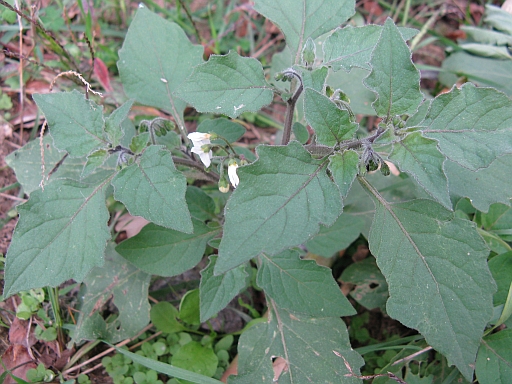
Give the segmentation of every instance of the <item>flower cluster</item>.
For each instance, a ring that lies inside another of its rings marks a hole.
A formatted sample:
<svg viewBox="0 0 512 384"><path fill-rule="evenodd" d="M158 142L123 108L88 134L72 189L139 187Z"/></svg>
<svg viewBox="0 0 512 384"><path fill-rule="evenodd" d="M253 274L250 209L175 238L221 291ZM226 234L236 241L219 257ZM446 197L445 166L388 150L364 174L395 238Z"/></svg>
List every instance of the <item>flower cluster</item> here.
<svg viewBox="0 0 512 384"><path fill-rule="evenodd" d="M193 146L191 152L195 153L199 155L200 159L206 167L210 167L212 157L213 157L211 149L211 143L210 139L212 135L208 133L194 132L187 135L187 137L192 141ZM228 165L228 174L229 180L235 189L239 183L239 178L237 174L237 169L239 165L235 159L230 159ZM224 193L229 191L229 186L223 178L219 183L219 190Z"/></svg>

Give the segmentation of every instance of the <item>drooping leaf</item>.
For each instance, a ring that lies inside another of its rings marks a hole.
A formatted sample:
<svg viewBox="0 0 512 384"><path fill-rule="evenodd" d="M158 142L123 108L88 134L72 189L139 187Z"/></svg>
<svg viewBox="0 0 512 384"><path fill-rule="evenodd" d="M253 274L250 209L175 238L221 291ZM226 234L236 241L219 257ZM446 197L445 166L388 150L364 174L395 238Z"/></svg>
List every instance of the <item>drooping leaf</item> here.
<svg viewBox="0 0 512 384"><path fill-rule="evenodd" d="M492 258L489 262L489 268L497 285L498 289L494 296L494 305L497 306L503 304L505 304L512 281L512 251L511 251L498 255Z"/></svg>
<svg viewBox="0 0 512 384"><path fill-rule="evenodd" d="M80 283L93 267L102 265L105 247L110 234L107 224L109 216L105 203L104 185L91 187L69 180L56 180L45 187L44 191L38 190L33 192L28 202L18 207L20 216L7 256L4 295L6 297L19 291L46 286L56 286L72 278Z"/></svg>
<svg viewBox="0 0 512 384"><path fill-rule="evenodd" d="M182 273L195 266L201 259L205 250L207 242L218 234L218 230L209 228L201 222L193 219L193 233L188 234L174 230L161 227L152 223L148 224L135 236L124 241L117 246L116 251L133 264L145 272L161 276L174 276Z"/></svg>
<svg viewBox="0 0 512 384"><path fill-rule="evenodd" d="M361 218L354 216L342 214L333 225L328 227L322 226L318 234L308 241L305 245L308 251L314 254L324 257L329 257L333 256L335 252L342 250L348 247L352 242L358 238L364 225L364 221Z"/></svg>
<svg viewBox="0 0 512 384"><path fill-rule="evenodd" d="M483 212L487 212L491 204L496 203L501 203L509 205L512 197L512 179L510 176L510 169L512 169L512 154L507 154L496 159L489 167L480 169L475 172L461 166L456 163L449 160L445 162L445 172L448 178L449 184L449 191L454 196L469 198L474 207Z"/></svg>
<svg viewBox="0 0 512 384"><path fill-rule="evenodd" d="M477 379L480 384L504 384L508 383L512 374L512 350L510 346L512 342L512 329L506 329L497 333L489 335L482 339L481 346L479 350L475 368Z"/></svg>
<svg viewBox="0 0 512 384"><path fill-rule="evenodd" d="M505 94L490 88L478 88L467 82L460 89L454 88L449 92L436 97L432 102L428 113L420 126L425 136L438 140L439 149L449 159L470 170L476 170L487 167L498 157L512 152L512 101Z"/></svg>
<svg viewBox="0 0 512 384"><path fill-rule="evenodd" d="M373 104L374 109L379 117L386 117L405 114L412 115L417 109L423 98L419 85L420 75L411 60L411 53L398 29L394 24L392 20L388 18L383 28L378 42L373 51L370 63L372 70L370 74L365 80L365 84L374 92L379 96Z"/></svg>
<svg viewBox="0 0 512 384"><path fill-rule="evenodd" d="M128 116L128 114L133 104L134 100L129 100L112 112L110 116L105 119L105 134L108 140L114 148L119 145L121 140L124 135L124 132L121 125Z"/></svg>
<svg viewBox="0 0 512 384"><path fill-rule="evenodd" d="M193 45L180 27L176 24L165 20L143 7L139 8L129 28L124 42L119 54L118 68L125 92L130 97L145 105L160 108L172 114L177 121L181 120L186 103L176 97L173 93L178 86L190 75L194 66L202 63L203 47L199 45Z"/></svg>
<svg viewBox="0 0 512 384"><path fill-rule="evenodd" d="M257 283L274 302L282 309L301 313L313 317L337 317L354 315L356 312L334 280L330 269L317 265L314 260L300 260L298 252L287 250L271 257L263 253L259 257L261 264L258 270Z"/></svg>
<svg viewBox="0 0 512 384"><path fill-rule="evenodd" d="M232 50L229 54L221 56L211 56L208 62L195 67L192 75L176 90L176 95L191 104L198 112L208 112L227 115L234 118L246 111L256 112L271 102L273 97L273 91L266 81L261 63L255 59L242 57Z"/></svg>
<svg viewBox="0 0 512 384"><path fill-rule="evenodd" d="M54 140L56 148L67 151L71 157L82 157L99 148L107 146L107 142L104 137L103 126L104 126L103 113L103 107L98 105L91 100L86 99L84 94L75 90L71 92L63 92L43 94L34 94L33 98L37 105L44 113L50 129L50 133Z"/></svg>
<svg viewBox="0 0 512 384"><path fill-rule="evenodd" d="M394 143L392 151L389 156L389 159L397 163L401 171L405 172L411 175L418 183L424 189L437 201L442 204L445 208L452 209L452 205L448 191L448 181L444 172L443 167L446 158L439 150L437 146L437 141L423 137L420 132L414 132L399 141Z"/></svg>
<svg viewBox="0 0 512 384"><path fill-rule="evenodd" d="M205 269L201 271L200 296L200 314L201 322L204 322L226 307L229 303L240 291L246 287L247 283L247 274L245 271L245 264L230 270L219 276L214 276L214 268L217 261L217 256L211 255L209 264Z"/></svg>
<svg viewBox="0 0 512 384"><path fill-rule="evenodd" d="M359 155L354 150L346 150L341 153L337 153L329 157L329 169L335 182L339 187L342 197L346 197L358 173Z"/></svg>
<svg viewBox="0 0 512 384"><path fill-rule="evenodd" d="M285 383L339 383L350 384L361 383L356 377L347 377L350 373L345 364L349 365L354 375L358 375L360 366L364 365L361 356L351 349L345 324L340 318L314 318L293 313L273 305L273 309L269 316L268 322L255 325L243 333L239 342L238 376L234 377L229 383L238 384L270 383L274 382ZM272 362L276 357L282 357L287 364L286 369L274 380L274 372L272 368Z"/></svg>
<svg viewBox="0 0 512 384"><path fill-rule="evenodd" d="M457 218L449 211L431 200L415 200L408 202L392 204L383 199L366 180L359 179L376 204L376 211L369 237L370 249L389 285L390 298L387 304L387 313L407 326L418 330L434 348L446 356L450 364L454 364L469 381L472 377L475 357L484 328L492 314L492 295L495 289L487 264L488 249L471 222Z"/></svg>
<svg viewBox="0 0 512 384"><path fill-rule="evenodd" d="M372 69L369 63L371 58L371 54L380 37L383 27L378 25L367 25L360 27L355 27L349 26L335 31L328 37L323 46L324 56L324 60L323 64L330 67L335 71L342 69L348 72L353 67L359 67L370 71ZM410 28L398 28L404 40L408 40L414 36L418 31Z"/></svg>
<svg viewBox="0 0 512 384"><path fill-rule="evenodd" d="M225 207L225 220L224 233L219 250L219 257L214 273L222 273L256 256L262 251L270 255L276 254L289 247L300 244L319 231L321 224L332 225L342 211L342 205L338 188L328 177L325 170L327 164L326 160L316 160L297 142L293 141L286 146L258 146L257 151L259 158L254 164L238 168L240 183Z"/></svg>
<svg viewBox="0 0 512 384"><path fill-rule="evenodd" d="M510 206L503 204L494 204L489 207L488 213L481 213L481 221L482 225L487 231L491 231L498 235L506 241L512 241L512 209Z"/></svg>
<svg viewBox="0 0 512 384"><path fill-rule="evenodd" d="M307 39L311 37L313 39L339 26L354 14L354 0L286 0L282 1L264 0L256 0L254 7L255 10L276 24L283 32L285 36L287 44L291 50L294 58L293 62L296 64L301 64L301 53Z"/></svg>
<svg viewBox="0 0 512 384"><path fill-rule="evenodd" d="M105 255L105 264L101 267L95 267L86 277L80 295L79 315L73 334L73 342L77 343L83 340L94 340L101 339L114 343L132 337L139 331L148 324L150 308L147 296L151 275L144 273L129 263L114 251L114 244L108 244ZM119 316L114 321L108 322L101 316L101 309L111 297L119 312Z"/></svg>
<svg viewBox="0 0 512 384"><path fill-rule="evenodd" d="M186 179L181 172L176 170L170 153L159 146L151 146L145 150L141 157L133 164L120 171L111 182L114 187L114 197L123 203L131 214L140 216L156 224L179 231L192 234L192 223L185 199L186 185Z"/></svg>
<svg viewBox="0 0 512 384"><path fill-rule="evenodd" d="M306 88L305 93L305 116L308 122L315 131L317 135L317 143L329 146L334 146L344 140L351 139L358 127L357 123L351 121L350 113L344 109L340 109L336 104L327 97L316 91L310 88Z"/></svg>
<svg viewBox="0 0 512 384"><path fill-rule="evenodd" d="M389 296L387 283L384 277L378 268L373 257L369 257L359 262L351 264L343 272L339 280L345 283L349 283L354 284L354 288L350 292L350 296L360 304L369 309L380 308L384 309L387 300Z"/></svg>

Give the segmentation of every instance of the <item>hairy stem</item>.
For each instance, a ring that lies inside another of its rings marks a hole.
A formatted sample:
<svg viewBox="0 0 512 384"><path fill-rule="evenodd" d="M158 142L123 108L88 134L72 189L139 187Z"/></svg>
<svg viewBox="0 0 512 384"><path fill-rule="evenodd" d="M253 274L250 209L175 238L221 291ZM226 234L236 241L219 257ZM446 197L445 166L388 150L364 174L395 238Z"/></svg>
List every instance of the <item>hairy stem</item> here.
<svg viewBox="0 0 512 384"><path fill-rule="evenodd" d="M287 108L285 118L284 126L283 135L281 143L283 145L287 145L290 140L294 112L295 110L295 106L303 90L303 85L302 80L300 76L295 70L289 70L284 72L285 75L292 76L296 77L300 82L299 86L291 98L287 102Z"/></svg>

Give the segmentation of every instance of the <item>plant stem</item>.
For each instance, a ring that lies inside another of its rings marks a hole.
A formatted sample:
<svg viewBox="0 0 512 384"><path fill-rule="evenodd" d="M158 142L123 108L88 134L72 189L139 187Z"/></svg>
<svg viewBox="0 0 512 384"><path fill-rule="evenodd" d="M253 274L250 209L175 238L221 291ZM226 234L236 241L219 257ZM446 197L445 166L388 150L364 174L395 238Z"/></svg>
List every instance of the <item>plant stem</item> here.
<svg viewBox="0 0 512 384"><path fill-rule="evenodd" d="M303 85L302 80L297 72L291 70L285 73L295 76L299 80L300 84L299 86L293 95L287 102L287 108L285 118L283 134L281 145L287 145L290 140L293 118L294 113L295 109L295 106L303 90Z"/></svg>
<svg viewBox="0 0 512 384"><path fill-rule="evenodd" d="M174 156L173 157L173 162L179 164L184 165L199 170L202 174L206 176L207 179L211 181L218 182L220 178L218 177L220 176L215 173L210 173L206 171L202 165L194 161Z"/></svg>

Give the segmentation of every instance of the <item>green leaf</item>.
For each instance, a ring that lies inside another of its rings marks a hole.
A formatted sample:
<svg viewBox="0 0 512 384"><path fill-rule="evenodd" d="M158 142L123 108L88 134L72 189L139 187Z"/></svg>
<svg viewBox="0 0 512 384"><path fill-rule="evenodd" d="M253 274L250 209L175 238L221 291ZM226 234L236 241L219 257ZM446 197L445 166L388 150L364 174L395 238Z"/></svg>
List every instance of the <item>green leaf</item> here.
<svg viewBox="0 0 512 384"><path fill-rule="evenodd" d="M183 31L177 24L167 21L143 7L139 8L129 28L124 42L119 54L118 68L125 92L130 97L143 104L162 109L172 114L177 122L181 121L186 102L176 98L173 93L180 84L191 74L193 67L203 62L202 56L204 50L202 46L192 44Z"/></svg>
<svg viewBox="0 0 512 384"><path fill-rule="evenodd" d="M105 247L110 234L107 224L109 216L106 206L103 186L89 187L70 180L57 180L47 185L44 191L38 190L33 192L28 202L18 207L20 217L8 252L5 273L4 298L20 291L47 286L56 286L72 278L80 283L93 267L102 265Z"/></svg>
<svg viewBox="0 0 512 384"><path fill-rule="evenodd" d="M506 329L496 333L485 337L482 341L478 354L475 371L479 384L504 384L508 383L512 374L512 351L510 347L512 340L512 329Z"/></svg>
<svg viewBox="0 0 512 384"><path fill-rule="evenodd" d="M103 125L104 127L103 112L103 107L98 105L91 100L87 100L83 94L75 90L71 92L65 92L42 94L34 94L33 98L37 105L44 113L50 128L50 133L54 140L55 145L58 149L67 151L71 157L82 157L101 147L105 147L107 142L104 138Z"/></svg>
<svg viewBox="0 0 512 384"><path fill-rule="evenodd" d="M210 119L202 121L197 128L197 132L209 133L213 132L219 135L231 143L238 141L241 137L245 134L246 130L243 126L239 124L224 118L220 118L216 119ZM222 145L226 143L222 140L214 140L211 142Z"/></svg>
<svg viewBox="0 0 512 384"><path fill-rule="evenodd" d="M302 124L298 122L294 122L292 129L294 135L297 141L298 141L302 144L306 144L310 137L310 135L308 129Z"/></svg>
<svg viewBox="0 0 512 384"><path fill-rule="evenodd" d="M280 1L266 0L257 0L254 5L254 9L277 25L284 33L287 45L291 49L295 64L301 64L301 53L307 39L311 37L313 39L337 27L343 23L354 14L354 0L284 0Z"/></svg>
<svg viewBox="0 0 512 384"><path fill-rule="evenodd" d="M490 206L488 213L481 213L481 221L483 228L489 231L493 232L497 234L506 241L511 242L512 240L512 209L510 206L503 204L494 204Z"/></svg>
<svg viewBox="0 0 512 384"><path fill-rule="evenodd" d="M344 28L336 30L328 37L323 46L324 56L324 60L323 64L330 67L335 71L342 69L348 72L354 66L370 71L372 69L370 65L371 54L378 42L382 32L383 27L378 25L365 25L367 26L357 27L348 26ZM414 36L418 31L413 28L398 28L404 40L408 40Z"/></svg>
<svg viewBox="0 0 512 384"><path fill-rule="evenodd" d="M342 211L342 205L338 189L334 183L330 180L325 171L327 160L315 160L298 142L292 142L286 146L258 146L257 152L259 159L250 165L238 168L240 183L225 207L225 220L224 233L219 250L219 257L215 270L215 274L220 274L243 263L262 252L272 255L292 246L299 245L318 232L321 224L332 225Z"/></svg>
<svg viewBox="0 0 512 384"><path fill-rule="evenodd" d="M111 144L113 148L117 147L124 135L124 132L121 126L123 122L128 116L128 114L133 104L134 100L129 100L113 111L109 117L105 119L105 134L108 140Z"/></svg>
<svg viewBox="0 0 512 384"><path fill-rule="evenodd" d="M417 109L423 98L419 85L420 77L419 71L415 67L411 60L411 53L400 32L391 19L387 18L378 43L373 51L370 63L372 68L370 75L365 79L365 83L372 91L378 95L377 100L372 104L378 116L383 117L387 117L405 114L412 115Z"/></svg>
<svg viewBox="0 0 512 384"><path fill-rule="evenodd" d="M452 195L460 197L466 197L470 199L472 205L479 210L485 212L489 210L489 206L494 203L499 203L510 204L510 198L512 198L512 179L510 176L510 169L512 169L512 154L508 154L497 158L489 167L481 169L475 172L461 166L454 162L450 161L445 161L445 172L448 178L449 184L449 190Z"/></svg>
<svg viewBox="0 0 512 384"><path fill-rule="evenodd" d="M469 381L473 375L473 365L484 328L492 315L492 295L496 289L487 265L488 249L472 223L466 220L454 218L453 213L431 200L416 200L395 204L387 202L365 179L359 180L375 201L376 211L369 237L370 249L389 285L390 298L387 304L387 313L407 326L418 330L430 345L447 357L449 363L454 364Z"/></svg>
<svg viewBox="0 0 512 384"><path fill-rule="evenodd" d="M321 67L317 69L311 71L305 70L299 70L300 67L294 66L294 69L301 73L304 89L310 88L321 93L323 92L326 80L328 73L328 67Z"/></svg>
<svg viewBox="0 0 512 384"><path fill-rule="evenodd" d="M512 251L505 253L501 254L494 257L489 261L489 268L497 285L498 289L494 296L494 305L497 306L503 304L505 304L512 281Z"/></svg>
<svg viewBox="0 0 512 384"><path fill-rule="evenodd" d="M132 152L136 154L140 154L146 148L148 143L149 143L150 137L150 133L148 132L144 132L137 135L133 136L130 144L129 147Z"/></svg>
<svg viewBox="0 0 512 384"><path fill-rule="evenodd" d="M115 347L111 345L111 347L116 348L117 353L119 353L128 357L133 361L146 367L167 375L173 377L199 384L221 384L221 382L194 372L167 364L130 352L124 349Z"/></svg>
<svg viewBox="0 0 512 384"><path fill-rule="evenodd" d="M150 315L151 321L156 328L160 331L164 333L174 333L179 332L184 330L186 328L177 320L178 314L178 310L170 303L166 301L161 301L151 307Z"/></svg>
<svg viewBox="0 0 512 384"><path fill-rule="evenodd" d="M194 325L200 325L200 304L199 289L194 289L189 291L182 297L180 305L179 314L179 318L183 321L189 324Z"/></svg>
<svg viewBox="0 0 512 384"><path fill-rule="evenodd" d="M87 156L87 162L84 167L82 173L82 177L88 176L90 174L97 168L101 166L109 157L109 153L105 149L101 149L91 153L91 154Z"/></svg>
<svg viewBox="0 0 512 384"><path fill-rule="evenodd" d="M389 159L397 163L401 171L405 172L412 176L418 183L423 188L437 201L442 204L445 208L452 209L452 205L448 191L448 181L444 172L443 167L446 157L439 151L436 140L428 139L423 137L420 132L414 132L399 141L394 143L392 151L389 156Z"/></svg>
<svg viewBox="0 0 512 384"><path fill-rule="evenodd" d="M226 307L229 303L240 291L246 287L248 275L245 270L245 265L232 269L219 276L214 276L214 269L218 257L213 255L209 257L210 261L207 267L201 271L200 294L200 313L201 322L204 322L212 317Z"/></svg>
<svg viewBox="0 0 512 384"><path fill-rule="evenodd" d="M350 348L348 333L345 324L340 318L314 318L289 312L274 305L269 317L268 322L255 325L243 333L240 339L238 349L239 356L238 365L238 375L229 382L241 384L268 383L276 382L283 383L338 383L351 384L360 383L359 378L345 376L351 373L346 366L347 363L355 375L359 375L359 369L364 363L362 357ZM282 357L288 365L279 377L274 380L274 372L272 368L272 362L277 357Z"/></svg>
<svg viewBox="0 0 512 384"><path fill-rule="evenodd" d="M185 197L191 216L201 221L204 221L212 219L216 217L215 213L215 209L216 209L214 200L200 188L192 186L187 186L186 195Z"/></svg>
<svg viewBox="0 0 512 384"><path fill-rule="evenodd" d="M116 253L114 249L115 244L111 243L106 249L105 258L105 264L101 267L96 267L85 277L83 286L79 296L80 300L79 314L73 336L73 342L78 343L82 340L92 340L101 339L114 343L134 336L139 331L148 324L150 307L147 296L151 276L139 270ZM114 321L105 321L101 315L101 309L113 296L113 302L120 313Z"/></svg>
<svg viewBox="0 0 512 384"><path fill-rule="evenodd" d="M466 77L470 81L480 86L494 87L512 97L512 60L501 60L479 57L462 51L453 53L443 61L442 70L439 75L439 80L445 85L450 87L456 84L460 77Z"/></svg>
<svg viewBox="0 0 512 384"><path fill-rule="evenodd" d="M174 276L182 273L195 266L201 259L204 253L207 243L218 234L218 229L211 229L201 222L193 219L193 233L188 234L158 226L152 223L146 225L139 234L119 244L116 249L123 257L142 270L148 273L163 276Z"/></svg>
<svg viewBox="0 0 512 384"><path fill-rule="evenodd" d="M158 330L164 333L176 333L181 331L185 329L185 328L182 324L178 322L177 317L179 312L175 307L168 302L162 301L151 307L150 315L151 321Z"/></svg>
<svg viewBox="0 0 512 384"><path fill-rule="evenodd" d="M179 231L192 234L193 229L189 211L185 201L186 179L175 167L170 153L158 146L152 146L147 148L139 159L133 164L120 171L112 181L115 199L122 202L131 214L140 216L156 224Z"/></svg>
<svg viewBox="0 0 512 384"><path fill-rule="evenodd" d="M347 110L341 109L332 101L327 97L316 91L310 88L306 88L305 93L305 116L309 124L315 131L318 143L332 147L344 140L352 138L358 127L357 123L351 121L351 117Z"/></svg>
<svg viewBox="0 0 512 384"><path fill-rule="evenodd" d="M340 153L337 153L329 157L329 171L331 172L332 176L340 191L342 198L346 197L357 175L358 171L359 157L358 153L352 150L347 150Z"/></svg>
<svg viewBox="0 0 512 384"><path fill-rule="evenodd" d="M442 94L433 100L429 111L419 128L423 131L425 136L438 140L438 145L442 153L449 159L470 170L476 170L487 167L498 157L512 152L512 101L504 94L494 89L488 88L478 88L467 82L460 89L454 88L448 93Z"/></svg>
<svg viewBox="0 0 512 384"><path fill-rule="evenodd" d="M334 317L349 316L357 313L343 294L334 280L330 269L316 264L315 260L300 260L298 252L288 250L271 257L263 253L259 257L261 264L258 270L257 283L274 302L282 309L305 314L314 317Z"/></svg>
<svg viewBox="0 0 512 384"><path fill-rule="evenodd" d="M324 257L332 257L336 252L346 248L355 240L359 237L364 224L363 218L342 214L333 225L328 227L322 226L318 234L308 241L305 245L308 251L314 254Z"/></svg>
<svg viewBox="0 0 512 384"><path fill-rule="evenodd" d="M486 4L485 8L486 8L484 21L489 24L496 29L512 35L512 25L511 27L512 19L512 15L506 10L496 6L490 4Z"/></svg>
<svg viewBox="0 0 512 384"><path fill-rule="evenodd" d="M314 42L312 38L308 37L302 51L302 64L308 68L311 68L315 62L316 56L316 47Z"/></svg>
<svg viewBox="0 0 512 384"><path fill-rule="evenodd" d="M266 81L261 63L255 59L242 57L232 50L229 54L220 56L211 56L208 62L195 67L192 74L177 90L175 94L179 97L193 105L197 111L228 115L232 118L235 118L245 111L256 111L271 103L273 96L273 91Z"/></svg>
<svg viewBox="0 0 512 384"><path fill-rule="evenodd" d="M210 377L214 375L216 371L218 363L218 359L212 348L203 346L198 342L193 341L181 347L172 357L171 361L173 366L185 369L189 371Z"/></svg>
<svg viewBox="0 0 512 384"><path fill-rule="evenodd" d="M41 165L41 150L38 138L29 142L24 146L8 155L5 159L7 165L15 171L17 179L23 187L24 192L29 195L34 191L40 188L40 183L42 178ZM67 153L57 150L52 144L52 138L47 135L43 140L45 163L45 180L49 173L64 157ZM60 178L61 174L64 173L70 178L79 179L81 173L83 169L85 161L82 159L70 159L62 164L52 175L52 179Z"/></svg>
<svg viewBox="0 0 512 384"><path fill-rule="evenodd" d="M384 277L378 268L373 257L369 257L359 262L351 264L343 272L339 280L345 283L350 283L356 285L350 292L350 296L360 304L370 310L376 308L380 308L384 311L386 302L389 296L387 283Z"/></svg>
<svg viewBox="0 0 512 384"><path fill-rule="evenodd" d="M363 79L367 77L369 73L367 70L353 67L349 74L344 71L330 72L327 81L329 85L335 89L341 89L347 95L350 100L350 107L355 114L375 115L375 112L371 105L376 100L376 94L363 85Z"/></svg>

